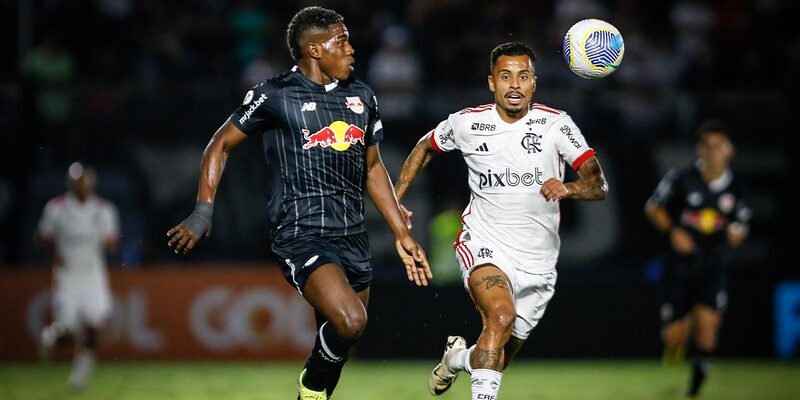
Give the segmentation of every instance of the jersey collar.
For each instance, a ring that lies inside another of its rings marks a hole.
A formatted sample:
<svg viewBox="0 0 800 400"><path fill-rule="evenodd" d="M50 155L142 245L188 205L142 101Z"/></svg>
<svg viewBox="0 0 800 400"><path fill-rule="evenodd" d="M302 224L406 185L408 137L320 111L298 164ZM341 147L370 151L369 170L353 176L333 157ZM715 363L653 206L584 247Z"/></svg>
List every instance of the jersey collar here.
<svg viewBox="0 0 800 400"><path fill-rule="evenodd" d="M733 172L728 168L717 178L707 183L707 185L710 191L716 193L720 192L726 189L730 184L733 178ZM694 164L699 174L700 173L701 165L701 160L696 160L698 161Z"/></svg>
<svg viewBox="0 0 800 400"><path fill-rule="evenodd" d="M73 207L81 208L94 201L95 195L93 194L88 197L86 201L82 203L75 195L75 194L69 191L65 195L65 201L68 206Z"/></svg>
<svg viewBox="0 0 800 400"><path fill-rule="evenodd" d="M292 67L291 71L296 73L305 82L313 87L320 87L324 88L325 92L329 92L337 87L339 82L337 79L333 79L331 83L325 85L321 85L308 79L305 75L299 68L297 65Z"/></svg>
<svg viewBox="0 0 800 400"><path fill-rule="evenodd" d="M530 104L528 106L526 112L527 113L518 119L518 120L511 123L506 122L501 116L500 116L497 103L496 103L492 105L492 108L494 112L495 119L506 125L510 125L509 126L517 124L521 121L523 120L531 113Z"/></svg>

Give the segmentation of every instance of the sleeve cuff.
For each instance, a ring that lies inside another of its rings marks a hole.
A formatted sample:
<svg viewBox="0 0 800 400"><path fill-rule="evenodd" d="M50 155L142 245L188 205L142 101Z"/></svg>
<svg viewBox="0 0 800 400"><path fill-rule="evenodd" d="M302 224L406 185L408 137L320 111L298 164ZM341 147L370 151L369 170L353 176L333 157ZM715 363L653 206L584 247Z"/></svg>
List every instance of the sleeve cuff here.
<svg viewBox="0 0 800 400"><path fill-rule="evenodd" d="M248 136L250 136L250 133L246 130L245 129L243 125L239 123L239 122L235 115L231 115L229 119L232 125L236 127L239 131Z"/></svg>
<svg viewBox="0 0 800 400"><path fill-rule="evenodd" d="M443 151L436 142L435 137L435 130L431 130L429 133L429 139L432 147L436 152L440 153L444 152Z"/></svg>
<svg viewBox="0 0 800 400"><path fill-rule="evenodd" d="M591 149L588 149L588 150L575 159L575 160L572 164L572 166L573 170L577 171L584 162L596 154L595 150Z"/></svg>

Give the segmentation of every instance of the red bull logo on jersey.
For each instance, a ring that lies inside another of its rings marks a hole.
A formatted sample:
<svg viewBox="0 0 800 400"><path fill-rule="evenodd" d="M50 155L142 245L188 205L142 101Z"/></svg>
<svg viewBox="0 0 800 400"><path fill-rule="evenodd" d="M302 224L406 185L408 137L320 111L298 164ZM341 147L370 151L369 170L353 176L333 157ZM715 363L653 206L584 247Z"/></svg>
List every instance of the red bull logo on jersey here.
<svg viewBox="0 0 800 400"><path fill-rule="evenodd" d="M693 227L702 234L709 235L722 230L726 227L726 219L714 209L708 207L694 211L684 211L681 216L681 222L685 225Z"/></svg>
<svg viewBox="0 0 800 400"><path fill-rule="evenodd" d="M345 151L352 145L358 143L365 144L365 135L364 130L355 125L347 123L343 121L338 120L312 134L308 129L301 129L306 141L302 148L306 150L318 146L325 148L330 147L337 151Z"/></svg>
<svg viewBox="0 0 800 400"><path fill-rule="evenodd" d="M364 113L364 106L359 96L355 96L351 97L346 97L346 107L355 113L360 114Z"/></svg>

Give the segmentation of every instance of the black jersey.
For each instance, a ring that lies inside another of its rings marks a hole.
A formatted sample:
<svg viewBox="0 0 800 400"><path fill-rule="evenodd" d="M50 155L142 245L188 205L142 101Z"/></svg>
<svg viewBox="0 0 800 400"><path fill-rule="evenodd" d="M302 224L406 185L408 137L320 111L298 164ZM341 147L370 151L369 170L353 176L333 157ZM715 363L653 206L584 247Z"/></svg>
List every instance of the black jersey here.
<svg viewBox="0 0 800 400"><path fill-rule="evenodd" d="M246 93L243 103L230 117L232 123L249 136L261 134L269 178L267 184L267 218L270 225L269 233L272 240L278 242L308 235L323 237L348 235L364 232L364 192L366 177L366 147L379 143L383 135L376 99L371 88L361 81L353 79L321 85L311 81L295 66L289 71L268 80L254 87Z"/></svg>
<svg viewBox="0 0 800 400"><path fill-rule="evenodd" d="M696 244L696 259L703 264L721 262L720 252L727 247L726 228L732 223L737 222L747 225L751 216L751 211L747 203L742 186L730 170L712 182L706 183L702 178L696 165L672 169L667 173L658 185L649 200L664 207L672 219L691 234ZM707 266L699 268L709 268L713 266Z"/></svg>

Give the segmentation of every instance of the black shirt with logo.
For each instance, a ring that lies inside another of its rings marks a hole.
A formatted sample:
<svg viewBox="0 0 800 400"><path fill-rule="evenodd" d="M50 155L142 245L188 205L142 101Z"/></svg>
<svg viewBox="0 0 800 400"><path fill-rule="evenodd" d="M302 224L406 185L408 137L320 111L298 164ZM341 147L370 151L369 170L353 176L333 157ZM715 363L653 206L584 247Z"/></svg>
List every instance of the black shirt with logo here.
<svg viewBox="0 0 800 400"><path fill-rule="evenodd" d="M723 263L727 245L726 230L730 224L737 222L747 226L751 216L751 211L747 203L742 185L730 170L712 182L705 183L696 164L673 169L665 175L650 198L651 201L665 208L674 222L689 232L696 243L696 255L683 260L684 268L692 270L684 272L695 274L717 271L724 267Z"/></svg>
<svg viewBox="0 0 800 400"><path fill-rule="evenodd" d="M272 241L279 242L305 236L325 237L343 236L364 232L364 193L366 178L366 147L380 143L383 136L382 125L377 109L377 104L372 88L355 78L323 85L311 81L295 66L293 69L261 83L246 93L243 104L234 111L230 118L231 122L249 136L261 134L269 178L267 184L267 218L270 225L269 234Z"/></svg>

